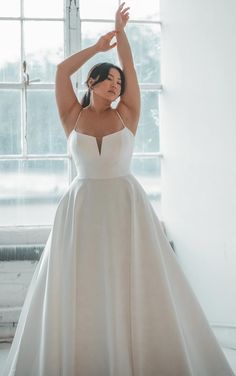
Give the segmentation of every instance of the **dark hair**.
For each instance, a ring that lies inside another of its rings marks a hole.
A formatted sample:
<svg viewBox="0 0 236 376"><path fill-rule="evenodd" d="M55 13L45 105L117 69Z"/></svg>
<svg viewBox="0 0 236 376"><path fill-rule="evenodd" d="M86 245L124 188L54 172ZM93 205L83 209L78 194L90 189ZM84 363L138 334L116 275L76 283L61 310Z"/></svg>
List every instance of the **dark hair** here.
<svg viewBox="0 0 236 376"><path fill-rule="evenodd" d="M123 72L121 68L111 63L103 62L105 63L100 63L93 66L90 70L87 77L86 84L88 88L87 92L84 95L81 100L82 107L87 107L90 103L90 89L88 85L89 78L92 78L96 81L91 85L94 86L98 83L103 81L108 78L109 71L112 67L118 70L120 74L121 78L121 91L119 96L123 94L125 89L125 77Z"/></svg>

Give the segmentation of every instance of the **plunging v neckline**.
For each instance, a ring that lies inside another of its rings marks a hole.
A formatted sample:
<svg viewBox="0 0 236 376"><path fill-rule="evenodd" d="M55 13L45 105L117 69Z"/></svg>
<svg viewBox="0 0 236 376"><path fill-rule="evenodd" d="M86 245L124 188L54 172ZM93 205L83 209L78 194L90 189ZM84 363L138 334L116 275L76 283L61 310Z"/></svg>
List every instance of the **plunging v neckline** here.
<svg viewBox="0 0 236 376"><path fill-rule="evenodd" d="M117 134L125 130L126 128L134 138L134 135L130 129L128 127L124 126L123 128L118 131L105 135L101 137L101 142L100 149L99 151L98 137L91 135L83 133L74 129L73 129L71 133L72 133L73 131L81 136L90 137L95 140L96 144L97 144L97 148L99 156L103 155L102 154L103 139ZM68 136L70 137L71 134Z"/></svg>
<svg viewBox="0 0 236 376"><path fill-rule="evenodd" d="M123 128L118 131L105 135L101 137L101 142L100 147L99 149L98 137L84 133L81 132L76 130L77 124L82 112L82 110L81 110L76 121L75 127L74 128L71 132L68 138L68 142L70 137L70 136L73 132L77 133L82 136L89 137L95 140L99 156L103 156L102 155L103 139L118 134L126 129L130 132L129 133L133 136L133 139L135 136L131 130L127 127L125 125L118 111L116 109L115 111L117 115L120 119L123 125Z"/></svg>

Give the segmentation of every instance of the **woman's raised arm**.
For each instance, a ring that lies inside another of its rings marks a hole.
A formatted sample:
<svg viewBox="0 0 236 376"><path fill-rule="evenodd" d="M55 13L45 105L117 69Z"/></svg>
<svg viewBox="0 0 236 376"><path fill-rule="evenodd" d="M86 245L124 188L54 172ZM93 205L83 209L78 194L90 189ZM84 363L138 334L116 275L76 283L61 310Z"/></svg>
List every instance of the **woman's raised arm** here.
<svg viewBox="0 0 236 376"><path fill-rule="evenodd" d="M125 116L132 124L135 132L135 125L137 126L140 114L140 91L132 54L129 42L126 35L124 29L129 17L128 11L129 7L123 9L125 3L122 3L119 7L116 13L115 24L115 28L117 32L116 38L117 40L117 50L120 64L125 75L126 84L124 93L121 97L117 109L125 115Z"/></svg>
<svg viewBox="0 0 236 376"><path fill-rule="evenodd" d="M70 76L75 72L88 60L98 52L104 52L116 46L116 43L110 44L112 38L116 35L115 31L111 31L104 35L99 38L97 42L93 45L72 55L57 65L56 77L55 82L55 92L56 100L61 121L66 133L69 134L71 130L71 123L77 118L78 114L82 107L78 100L73 88Z"/></svg>
<svg viewBox="0 0 236 376"><path fill-rule="evenodd" d="M95 45L94 45L71 56L66 59L57 65L56 77L55 82L55 92L58 109L61 120L64 125L67 118L70 113L75 106L81 106L74 91L70 77L73 73L77 70L89 59L96 54L97 51Z"/></svg>

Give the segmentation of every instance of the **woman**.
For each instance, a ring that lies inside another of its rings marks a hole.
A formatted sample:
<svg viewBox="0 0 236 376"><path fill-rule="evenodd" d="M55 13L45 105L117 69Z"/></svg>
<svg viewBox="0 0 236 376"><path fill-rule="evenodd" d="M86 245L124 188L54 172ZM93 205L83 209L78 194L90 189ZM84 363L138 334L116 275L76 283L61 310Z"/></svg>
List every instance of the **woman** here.
<svg viewBox="0 0 236 376"><path fill-rule="evenodd" d="M86 49L75 54L64 61L58 67L56 81L56 97L61 120L67 137L74 128L78 116L83 108L84 108L80 121L80 128L83 133L87 133L97 137L100 149L102 137L119 130L122 124L116 114L119 113L127 126L134 135L138 124L140 109L140 92L136 73L130 48L124 29L129 17L127 11L129 8L122 10L124 3L118 9L116 16L115 30L108 33L100 38L96 44ZM98 64L90 70L87 81L88 91L80 104L77 98L72 87L70 76L76 71L90 58L99 52L107 51L116 46L120 62L123 70L111 64ZM112 109L111 103L120 96L121 95L116 111ZM117 43L109 44L115 35L117 39Z"/></svg>
<svg viewBox="0 0 236 376"><path fill-rule="evenodd" d="M128 8L123 9L124 3L117 9L115 30L100 38L96 44L68 58L59 65L56 78L56 98L61 119L78 173L59 203L50 235L33 277L22 311L12 346L3 375L32 376L213 376L234 376L203 313L200 306L181 269L144 190L129 170L140 111L140 96L137 78L128 41L124 29L128 19ZM88 91L80 103L73 92L70 76L97 52L110 50L116 46L122 68L106 63L93 67L89 73L87 82ZM120 96L118 106L113 109L110 104ZM115 35L118 43L109 44Z"/></svg>

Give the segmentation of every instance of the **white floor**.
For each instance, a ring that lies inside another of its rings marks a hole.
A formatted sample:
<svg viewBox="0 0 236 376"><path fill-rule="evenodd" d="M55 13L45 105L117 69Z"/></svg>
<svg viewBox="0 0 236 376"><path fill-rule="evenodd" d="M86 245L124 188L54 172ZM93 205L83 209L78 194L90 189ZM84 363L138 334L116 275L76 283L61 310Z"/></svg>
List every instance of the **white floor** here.
<svg viewBox="0 0 236 376"><path fill-rule="evenodd" d="M232 350L228 350L223 349L224 352L228 360L228 361L232 368L236 376L236 349ZM7 356L11 344L5 343L0 343L0 371L3 367L3 365ZM0 372L0 376L1 376L1 370Z"/></svg>

